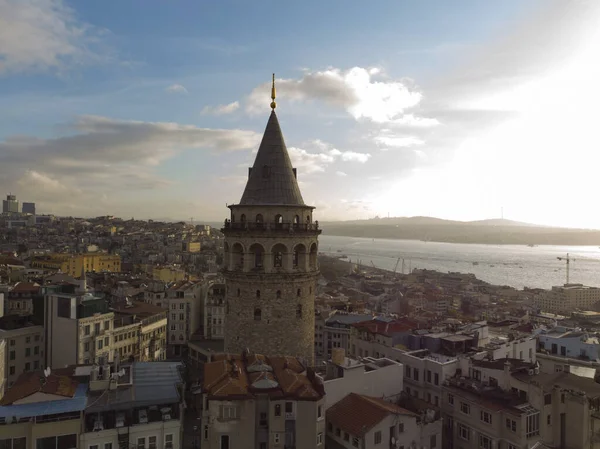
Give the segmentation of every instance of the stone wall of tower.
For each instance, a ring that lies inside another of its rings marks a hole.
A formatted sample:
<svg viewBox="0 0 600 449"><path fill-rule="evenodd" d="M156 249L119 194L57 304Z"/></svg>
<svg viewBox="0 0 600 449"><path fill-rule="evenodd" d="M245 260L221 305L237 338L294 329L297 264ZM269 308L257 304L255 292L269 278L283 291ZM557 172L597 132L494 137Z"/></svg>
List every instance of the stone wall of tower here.
<svg viewBox="0 0 600 449"><path fill-rule="evenodd" d="M232 206L231 220L224 227L225 237L224 272L226 285L225 351L236 354L247 348L253 352L269 355L286 355L303 357L312 365L314 361L314 308L316 284L319 275L317 257L319 228L316 223L312 222L312 207L286 207ZM262 222L256 223L258 214Z"/></svg>

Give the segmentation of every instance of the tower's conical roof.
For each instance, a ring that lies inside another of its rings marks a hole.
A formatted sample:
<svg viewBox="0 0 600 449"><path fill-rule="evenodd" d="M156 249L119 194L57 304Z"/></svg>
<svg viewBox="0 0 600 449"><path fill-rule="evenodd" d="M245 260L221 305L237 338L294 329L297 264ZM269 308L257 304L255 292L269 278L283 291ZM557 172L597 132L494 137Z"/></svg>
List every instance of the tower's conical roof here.
<svg viewBox="0 0 600 449"><path fill-rule="evenodd" d="M253 166L250 172L245 189L239 204L244 205L304 205L304 203L284 140L278 120L274 110L270 116Z"/></svg>

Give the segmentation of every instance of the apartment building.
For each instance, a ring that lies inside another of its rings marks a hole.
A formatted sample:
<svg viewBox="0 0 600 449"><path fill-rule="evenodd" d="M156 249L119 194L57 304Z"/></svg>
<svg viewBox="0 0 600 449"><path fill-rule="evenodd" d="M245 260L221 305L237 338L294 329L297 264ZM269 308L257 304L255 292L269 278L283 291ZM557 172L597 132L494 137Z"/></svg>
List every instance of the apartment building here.
<svg viewBox="0 0 600 449"><path fill-rule="evenodd" d="M244 449L293 447L297 449L323 449L325 442L325 393L322 381L310 367L305 367L299 359L285 356L273 357L251 354L246 351L241 355L230 355L224 354L213 357L213 362L205 364L204 371L202 426L202 449Z"/></svg>
<svg viewBox="0 0 600 449"><path fill-rule="evenodd" d="M433 409L429 413L419 414L379 398L351 393L327 410L327 446L332 447L350 449L358 448L365 449L372 449L387 447L396 449L416 447L432 449L441 448L441 440L442 422Z"/></svg>
<svg viewBox="0 0 600 449"><path fill-rule="evenodd" d="M36 283L22 282L18 282L8 292L7 298L5 302L5 315L18 315L27 316L33 314L33 303L32 298L40 293L40 285Z"/></svg>
<svg viewBox="0 0 600 449"><path fill-rule="evenodd" d="M6 388L10 388L24 372L41 369L45 368L44 333L43 326L37 325L32 321L30 316L7 315L9 316L0 317L0 340L4 345L4 356L0 360L1 370L4 373L1 378L5 383Z"/></svg>
<svg viewBox="0 0 600 449"><path fill-rule="evenodd" d="M139 301L128 300L112 304L110 309L114 314L113 329L109 338L110 350L119 354L120 360L130 359L140 361L158 361L166 359L167 354L167 311L163 308Z"/></svg>
<svg viewBox="0 0 600 449"><path fill-rule="evenodd" d="M24 373L6 393L0 402L0 447L12 449L117 449L122 448L173 449L182 447L183 386L179 364L160 362L136 362L132 364L113 364L74 366L49 371Z"/></svg>
<svg viewBox="0 0 600 449"><path fill-rule="evenodd" d="M455 448L514 449L532 448L535 443L567 449L588 447L597 448L599 444L600 426L600 385L591 379L564 372L551 374L540 373L538 364L512 359L490 361L466 359L461 362L461 373L445 382L442 408L445 416L444 427L444 441Z"/></svg>
<svg viewBox="0 0 600 449"><path fill-rule="evenodd" d="M166 302L167 300L169 308L168 323L168 342L169 352L174 356L180 356L184 353L191 335L198 331L201 326L201 309L207 285L203 282L181 281L175 283L168 288Z"/></svg>
<svg viewBox="0 0 600 449"><path fill-rule="evenodd" d="M315 357L317 365L330 359L332 354L332 350L338 348L343 349L346 353L350 353L350 337L352 324L374 319L372 315L364 314L350 314L338 311L328 315L324 315L325 311L315 316Z"/></svg>
<svg viewBox="0 0 600 449"><path fill-rule="evenodd" d="M600 301L600 288L585 286L582 284L574 284L572 283L561 286L553 286L551 290L537 296L534 300L534 304L544 312L561 313L569 313L578 310L592 310L594 305Z"/></svg>
<svg viewBox="0 0 600 449"><path fill-rule="evenodd" d="M579 329L570 329L558 326L547 331L543 331L538 334L538 343L540 351L549 354L568 358L600 362L600 342L597 336L588 333Z"/></svg>
<svg viewBox="0 0 600 449"><path fill-rule="evenodd" d="M63 369L51 373L33 372L23 373L11 388L9 388L0 402L0 447L12 449L63 449L79 447L79 439L82 422L81 417L87 402L87 385L65 374Z"/></svg>
<svg viewBox="0 0 600 449"><path fill-rule="evenodd" d="M403 365L388 359L364 358L360 361L345 357L344 349L334 349L332 359L326 362L325 371L320 374L324 378L325 398L325 406L326 410L351 393L358 393L364 395L392 400L398 400L403 392Z"/></svg>
<svg viewBox="0 0 600 449"><path fill-rule="evenodd" d="M224 282L211 282L208 286L204 303L203 323L204 329L204 335L206 339L224 339L225 313L226 312L225 299L226 288Z"/></svg>
<svg viewBox="0 0 600 449"><path fill-rule="evenodd" d="M180 364L163 362L135 362L131 364L111 364L100 366L76 367L89 378L88 404L82 416L82 428L79 447L87 449L116 449L120 448L171 449L182 448L183 426L183 393L185 389L180 372Z"/></svg>
<svg viewBox="0 0 600 449"><path fill-rule="evenodd" d="M121 259L119 255L104 253L85 253L83 254L51 254L36 256L31 260L31 268L38 268L58 271L73 276L78 276L83 272L121 272Z"/></svg>

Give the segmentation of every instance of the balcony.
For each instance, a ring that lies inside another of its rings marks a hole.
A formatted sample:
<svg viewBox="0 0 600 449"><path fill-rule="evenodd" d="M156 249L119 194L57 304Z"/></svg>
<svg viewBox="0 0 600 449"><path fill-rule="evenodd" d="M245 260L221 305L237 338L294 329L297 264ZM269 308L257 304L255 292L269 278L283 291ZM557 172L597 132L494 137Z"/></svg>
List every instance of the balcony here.
<svg viewBox="0 0 600 449"><path fill-rule="evenodd" d="M292 233L299 233L320 234L321 232L318 222L312 223L294 223L290 222L274 223L237 222L226 221L223 228L222 227L220 232L227 233L227 231L250 232L275 232L291 234Z"/></svg>

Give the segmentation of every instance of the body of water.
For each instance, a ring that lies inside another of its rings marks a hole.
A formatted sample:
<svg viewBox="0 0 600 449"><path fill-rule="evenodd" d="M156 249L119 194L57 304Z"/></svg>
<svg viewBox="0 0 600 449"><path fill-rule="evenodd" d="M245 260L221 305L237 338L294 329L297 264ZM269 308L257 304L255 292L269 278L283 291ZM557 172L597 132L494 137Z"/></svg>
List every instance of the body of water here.
<svg viewBox="0 0 600 449"><path fill-rule="evenodd" d="M563 285L566 281L566 263L557 259L569 253L573 259L570 264L570 282L600 287L600 248L595 246L539 246L463 244L416 241L411 240L377 239L322 235L319 239L319 251L325 254L337 256L346 255L354 262L360 259L361 264L394 271L398 258L404 259L404 273L408 272L409 268L422 268L448 272L473 273L480 279L492 284L512 286L518 288L528 287L549 288L556 285ZM402 260L399 261L397 271L402 272Z"/></svg>

